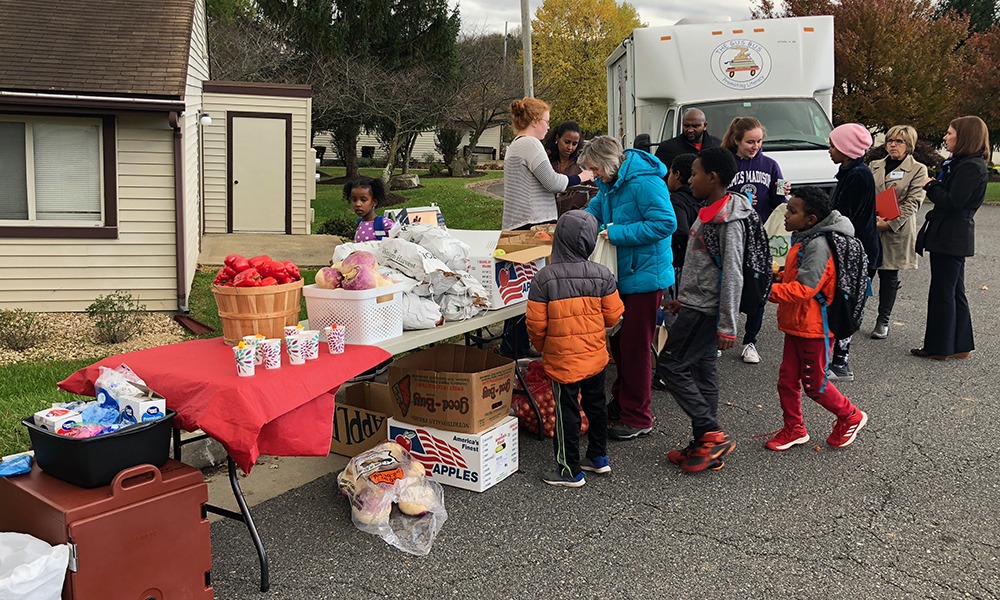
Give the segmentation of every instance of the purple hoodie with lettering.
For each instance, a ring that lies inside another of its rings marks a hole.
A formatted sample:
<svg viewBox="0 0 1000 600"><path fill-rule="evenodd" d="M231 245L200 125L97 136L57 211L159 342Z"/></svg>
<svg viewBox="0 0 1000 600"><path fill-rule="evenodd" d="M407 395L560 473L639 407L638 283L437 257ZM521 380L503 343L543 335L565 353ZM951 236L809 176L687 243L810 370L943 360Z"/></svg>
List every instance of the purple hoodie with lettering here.
<svg viewBox="0 0 1000 600"><path fill-rule="evenodd" d="M745 159L735 155L738 171L728 189L731 192L736 192L745 195L749 193L755 198L754 207L761 219L762 224L766 222L775 208L779 205L787 201L786 197L777 195L776 184L778 180L783 178L781 171L776 161L764 155L763 151L759 151L752 159Z"/></svg>

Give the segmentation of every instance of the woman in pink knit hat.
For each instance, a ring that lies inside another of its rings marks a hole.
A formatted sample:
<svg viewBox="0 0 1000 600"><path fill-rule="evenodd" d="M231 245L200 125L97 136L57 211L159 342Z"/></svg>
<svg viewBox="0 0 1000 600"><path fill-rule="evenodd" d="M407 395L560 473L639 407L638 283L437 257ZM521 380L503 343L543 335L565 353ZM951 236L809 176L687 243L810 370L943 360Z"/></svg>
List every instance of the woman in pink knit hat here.
<svg viewBox="0 0 1000 600"><path fill-rule="evenodd" d="M870 133L862 124L848 123L837 127L831 132L829 153L832 161L841 166L836 176L838 183L831 197L833 208L851 221L855 229L855 236L863 245L868 258L869 278L873 276L881 263L881 247L876 222L875 182L871 171L864 161L865 154L874 142ZM850 337L842 340L837 340L829 367L831 381L854 381L854 376L849 364Z"/></svg>

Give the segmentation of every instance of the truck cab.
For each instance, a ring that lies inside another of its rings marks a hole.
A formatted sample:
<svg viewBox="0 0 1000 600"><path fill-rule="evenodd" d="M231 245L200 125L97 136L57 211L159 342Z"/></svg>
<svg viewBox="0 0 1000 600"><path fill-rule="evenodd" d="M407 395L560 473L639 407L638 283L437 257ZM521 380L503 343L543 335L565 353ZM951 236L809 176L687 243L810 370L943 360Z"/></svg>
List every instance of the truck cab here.
<svg viewBox="0 0 1000 600"><path fill-rule="evenodd" d="M683 19L673 26L636 29L607 59L609 134L618 138L624 147L637 147L654 153L657 144L681 134L683 114L693 107L705 112L709 133L721 139L734 117L752 116L761 121L765 129L763 152L778 162L784 176L795 186L816 185L832 193L837 168L828 155L834 79L833 17L826 16L732 22L693 22Z"/></svg>

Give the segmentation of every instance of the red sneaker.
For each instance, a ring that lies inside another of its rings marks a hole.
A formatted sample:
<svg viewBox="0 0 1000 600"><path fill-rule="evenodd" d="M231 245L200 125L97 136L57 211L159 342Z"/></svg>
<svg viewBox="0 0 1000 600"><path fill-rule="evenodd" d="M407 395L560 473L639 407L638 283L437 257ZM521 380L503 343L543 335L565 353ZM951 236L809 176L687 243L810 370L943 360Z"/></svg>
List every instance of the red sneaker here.
<svg viewBox="0 0 1000 600"><path fill-rule="evenodd" d="M833 431L827 440L827 444L835 448L842 448L848 446L853 443L858 432L868 423L868 415L859 409L856 409L851 415L843 419L837 419L833 424Z"/></svg>
<svg viewBox="0 0 1000 600"><path fill-rule="evenodd" d="M681 464L683 460L687 459L691 451L697 446L697 442L692 441L688 446L680 450L673 450L668 452L667 458L674 464Z"/></svg>
<svg viewBox="0 0 1000 600"><path fill-rule="evenodd" d="M804 444L811 439L804 426L800 425L792 427L785 426L772 438L765 443L765 447L770 450L777 451L783 451L788 449L797 444Z"/></svg>
<svg viewBox="0 0 1000 600"><path fill-rule="evenodd" d="M698 440L693 448L689 447L686 457L681 460L680 465L681 469L687 472L698 472L712 467L721 468L719 459L733 450L736 445L726 434L720 431L707 432Z"/></svg>

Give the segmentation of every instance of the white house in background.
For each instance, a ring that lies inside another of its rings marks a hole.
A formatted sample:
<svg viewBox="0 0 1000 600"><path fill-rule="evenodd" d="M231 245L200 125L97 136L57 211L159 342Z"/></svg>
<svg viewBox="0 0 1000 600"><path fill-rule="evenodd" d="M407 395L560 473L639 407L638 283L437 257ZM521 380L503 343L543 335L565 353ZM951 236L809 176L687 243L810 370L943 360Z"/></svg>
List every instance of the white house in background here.
<svg viewBox="0 0 1000 600"><path fill-rule="evenodd" d="M315 171L309 167L310 100L308 91L294 86L258 86L247 88L221 82L205 91L209 70L204 0L161 0L155 3L126 0L0 0L0 255L8 266L0 272L0 309L18 307L33 311L81 311L99 295L127 289L151 310L185 310L204 232L257 231L309 233L310 184ZM256 186L267 193L242 196L236 191ZM234 172L248 178L252 185L235 184ZM266 183L253 178L260 172L269 174ZM267 215L264 225L249 217ZM209 176L202 186L202 167Z"/></svg>
<svg viewBox="0 0 1000 600"><path fill-rule="evenodd" d="M479 140L475 152L480 162L490 160L501 160L501 141L502 125L496 125L484 131ZM417 161L423 161L425 156L429 154L433 156L436 161L442 160L442 155L435 149L435 131L429 130L418 135L412 154L412 158ZM358 141L358 157L369 156L380 159L385 159L386 153L376 136L362 131ZM460 148L467 146L469 142L469 132L467 131L463 138ZM332 148L332 143L329 138L325 139Z"/></svg>

